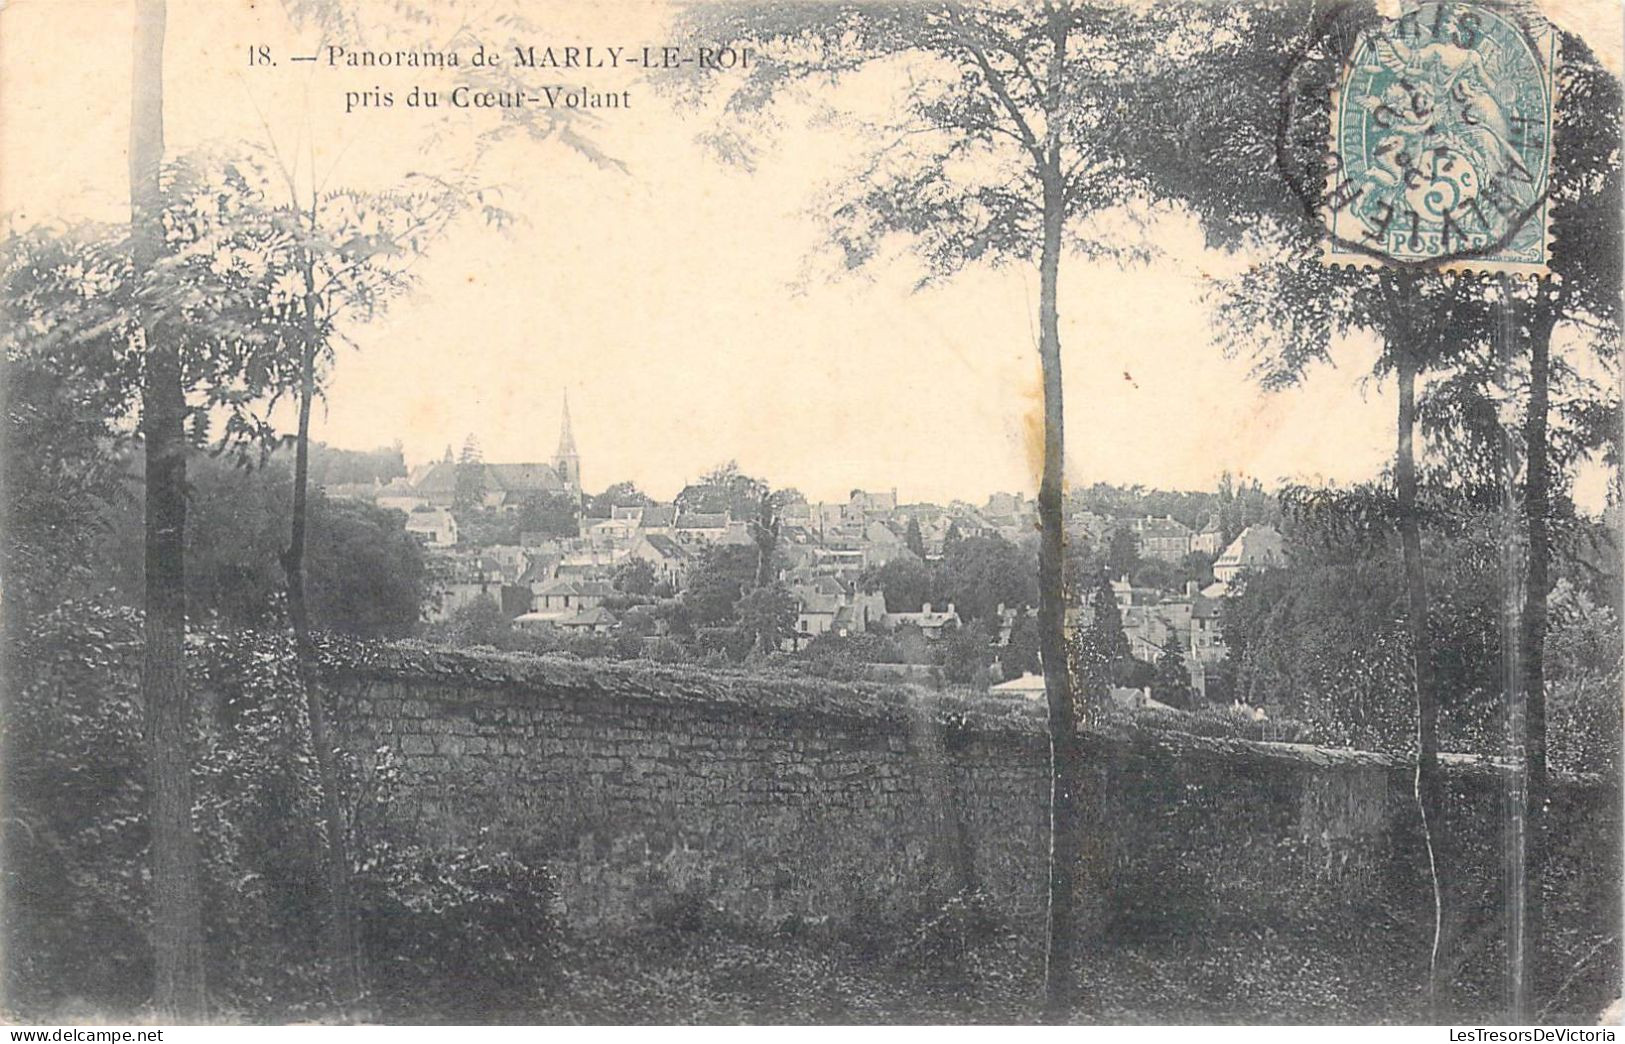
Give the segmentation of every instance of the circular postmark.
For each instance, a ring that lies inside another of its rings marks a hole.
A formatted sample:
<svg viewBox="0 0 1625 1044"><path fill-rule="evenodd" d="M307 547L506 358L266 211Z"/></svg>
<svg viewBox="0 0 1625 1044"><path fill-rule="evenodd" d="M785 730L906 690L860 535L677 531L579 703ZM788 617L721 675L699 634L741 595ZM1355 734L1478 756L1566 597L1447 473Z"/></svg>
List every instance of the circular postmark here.
<svg viewBox="0 0 1625 1044"><path fill-rule="evenodd" d="M1322 239L1327 263L1543 273L1548 261L1548 204L1555 98L1555 34L1511 8L1488 3L1428 2L1408 5L1397 17L1377 19L1351 4L1332 9L1312 27L1313 37L1295 60L1284 85L1278 161ZM1320 76L1331 80L1319 163L1289 156L1291 142L1303 145L1320 134L1290 126L1307 118L1300 100L1315 77L1311 56L1318 56Z"/></svg>

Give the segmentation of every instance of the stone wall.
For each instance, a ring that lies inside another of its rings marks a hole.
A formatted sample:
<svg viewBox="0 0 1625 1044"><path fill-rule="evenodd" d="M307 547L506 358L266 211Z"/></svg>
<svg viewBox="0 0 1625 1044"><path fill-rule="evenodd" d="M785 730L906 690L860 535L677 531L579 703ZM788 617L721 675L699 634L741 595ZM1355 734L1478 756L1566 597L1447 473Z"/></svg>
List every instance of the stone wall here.
<svg viewBox="0 0 1625 1044"><path fill-rule="evenodd" d="M559 876L568 916L577 924L633 925L683 902L704 901L745 924L771 928L793 917L847 923L906 918L967 883L984 888L1011 919L1035 917L1042 909L1048 795L1047 746L1038 704L980 705L973 711L922 691L656 667L392 648L333 672L340 737L355 751L390 746L401 764L403 825L429 840L485 836L542 853ZM1349 912L1417 897L1415 822L1408 767L1376 754L1168 734L1089 735L1092 798L1086 865L1097 923L1120 926L1145 919L1210 918L1231 911L1270 921L1331 904ZM1617 786L1594 780L1561 784L1553 800L1573 888L1590 916L1619 917L1619 802ZM1461 827L1451 853L1472 862L1477 900L1494 906L1502 782L1490 765L1453 765L1451 820Z"/></svg>

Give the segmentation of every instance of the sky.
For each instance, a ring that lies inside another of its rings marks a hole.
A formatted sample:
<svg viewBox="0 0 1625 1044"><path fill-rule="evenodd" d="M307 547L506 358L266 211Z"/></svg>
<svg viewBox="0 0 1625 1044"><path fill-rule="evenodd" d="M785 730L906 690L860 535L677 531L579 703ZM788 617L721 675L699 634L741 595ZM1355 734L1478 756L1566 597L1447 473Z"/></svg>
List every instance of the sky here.
<svg viewBox="0 0 1625 1044"><path fill-rule="evenodd" d="M903 261L831 281L821 277L820 189L853 161L848 134L796 116L753 172L721 162L699 142L710 117L674 111L670 101L624 70L565 74L565 82L634 92L630 109L606 112L591 136L626 172L600 168L554 142L505 146L492 169L520 223L507 232L461 223L415 267L419 288L374 322L350 327L312 431L320 441L356 449L402 442L409 463L433 459L473 434L489 461L549 459L567 390L587 489L626 479L663 498L723 460L817 499L843 499L851 488L896 489L903 500L983 499L991 490L1035 490L1038 465L1028 423L1038 405L1035 270L978 270L916 293L913 268ZM1223 471L1277 481L1358 481L1376 476L1392 452L1393 392L1367 380L1376 345L1355 338L1297 388L1275 395L1257 389L1245 359L1226 359L1216 346L1203 290L1242 262L1204 249L1193 223L1169 218L1154 229L1161 258L1135 268L1067 259L1060 296L1069 481L1210 489ZM344 91L380 87L397 93L433 74L280 62L275 69L249 68L248 47L263 42L278 56L313 52L316 38L287 24L275 2L170 0L166 63L166 131L169 154L273 140L287 153L314 141L314 164L336 183L366 187L466 156L467 116L432 117L404 107L344 114ZM130 6L127 0L14 0L0 15L0 65L7 69L0 135L0 208L20 222L125 218ZM658 3L560 3L533 7L545 43L639 46L672 42ZM373 34L375 48L414 47L413 31Z"/></svg>

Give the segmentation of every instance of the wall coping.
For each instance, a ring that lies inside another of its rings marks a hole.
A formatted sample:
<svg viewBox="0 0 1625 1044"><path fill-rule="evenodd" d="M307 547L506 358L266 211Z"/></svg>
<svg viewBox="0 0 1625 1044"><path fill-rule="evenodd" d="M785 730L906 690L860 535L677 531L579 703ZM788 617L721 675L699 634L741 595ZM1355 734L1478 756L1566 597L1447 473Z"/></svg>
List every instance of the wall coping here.
<svg viewBox="0 0 1625 1044"><path fill-rule="evenodd" d="M330 638L322 642L319 667L324 675L382 680L431 679L486 690L567 690L577 698L621 698L671 704L707 705L752 713L777 712L908 725L927 717L948 728L978 733L1041 737L1045 734L1043 704L1026 700L967 701L915 685L786 676L747 669L719 669L638 661L585 660L574 657L438 647L415 641L376 643ZM1299 743L1216 736L1159 728L1115 716L1085 728L1090 739L1110 747L1168 755L1251 759L1310 768L1411 772L1414 760L1391 753ZM1478 754L1440 752L1441 769L1453 776L1500 776L1514 771L1517 762ZM1587 786L1618 785L1619 781L1599 773L1552 773L1552 783Z"/></svg>

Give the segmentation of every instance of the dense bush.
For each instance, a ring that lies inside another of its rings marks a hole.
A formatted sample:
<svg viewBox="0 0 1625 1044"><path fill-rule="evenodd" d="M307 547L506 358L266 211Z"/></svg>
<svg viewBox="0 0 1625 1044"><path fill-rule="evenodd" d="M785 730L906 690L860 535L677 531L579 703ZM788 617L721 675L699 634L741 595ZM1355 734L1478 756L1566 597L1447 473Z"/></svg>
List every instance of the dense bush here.
<svg viewBox="0 0 1625 1044"><path fill-rule="evenodd" d="M539 860L477 846L439 849L381 843L372 847L361 864L356 888L361 934L378 1003L387 1019L421 1017L426 1012L447 1021L498 1021L523 1016L538 998L538 986L553 964L559 940L556 882Z"/></svg>
<svg viewBox="0 0 1625 1044"><path fill-rule="evenodd" d="M70 603L38 618L25 634L8 635L5 649L12 686L4 719L5 995L13 1012L42 1018L61 1010L127 1016L145 1003L152 986L148 933L147 804L139 689L140 619L135 612ZM320 1017L330 1012L317 937L326 909L314 761L289 638L283 635L201 632L189 638L187 668L199 708L190 751L194 768L194 819L201 845L210 997L223 1015L272 1020ZM470 1019L505 1010L544 980L555 931L553 882L540 862L478 845L427 851L400 837L390 810L395 780L392 751L381 747L363 765L348 759L342 767L357 870L363 957L379 1001L392 1016L454 1011Z"/></svg>

